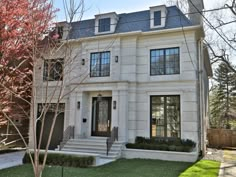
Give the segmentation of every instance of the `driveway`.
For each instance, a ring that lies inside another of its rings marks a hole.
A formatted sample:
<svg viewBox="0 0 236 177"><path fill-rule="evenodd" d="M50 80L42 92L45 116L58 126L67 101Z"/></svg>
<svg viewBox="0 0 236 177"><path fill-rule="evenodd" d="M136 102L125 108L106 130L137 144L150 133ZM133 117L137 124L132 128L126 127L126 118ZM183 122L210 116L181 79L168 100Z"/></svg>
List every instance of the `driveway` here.
<svg viewBox="0 0 236 177"><path fill-rule="evenodd" d="M219 177L236 177L236 150L224 150L224 154L223 159L224 159L221 165L221 169Z"/></svg>
<svg viewBox="0 0 236 177"><path fill-rule="evenodd" d="M25 153L24 151L20 151L18 152L8 153L0 155L0 170L3 169L11 167L20 165L22 164L22 160Z"/></svg>

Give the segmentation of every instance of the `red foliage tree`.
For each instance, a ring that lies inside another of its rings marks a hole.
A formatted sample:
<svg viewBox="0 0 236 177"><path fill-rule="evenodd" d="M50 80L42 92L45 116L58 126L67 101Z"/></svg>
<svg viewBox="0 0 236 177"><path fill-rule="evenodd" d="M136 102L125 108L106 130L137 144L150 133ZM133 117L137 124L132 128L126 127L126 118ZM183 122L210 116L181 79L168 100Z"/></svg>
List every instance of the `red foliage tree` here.
<svg viewBox="0 0 236 177"><path fill-rule="evenodd" d="M35 57L33 56L36 52L39 39L42 38L46 31L50 28L52 19L55 12L52 7L52 4L47 1L49 0L1 0L0 3L0 100L1 104L0 107L1 111L0 116L0 124L5 121L3 113L6 113L11 118L23 119L28 117L30 106L30 101L32 86L32 77L33 65Z"/></svg>

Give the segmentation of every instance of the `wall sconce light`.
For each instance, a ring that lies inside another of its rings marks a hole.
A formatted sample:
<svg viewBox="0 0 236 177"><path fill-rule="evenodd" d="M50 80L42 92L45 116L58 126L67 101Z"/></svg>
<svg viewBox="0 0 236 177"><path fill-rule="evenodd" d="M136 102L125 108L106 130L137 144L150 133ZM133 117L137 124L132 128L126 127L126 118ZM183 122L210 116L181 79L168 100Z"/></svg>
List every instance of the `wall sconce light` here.
<svg viewBox="0 0 236 177"><path fill-rule="evenodd" d="M77 104L77 109L80 109L80 101L78 101Z"/></svg>
<svg viewBox="0 0 236 177"><path fill-rule="evenodd" d="M84 65L85 65L85 59L82 59L81 64Z"/></svg>
<svg viewBox="0 0 236 177"><path fill-rule="evenodd" d="M119 57L117 56L115 56L115 62L118 63L118 61Z"/></svg>
<svg viewBox="0 0 236 177"><path fill-rule="evenodd" d="M102 101L102 94L100 92L97 96L97 100L98 102Z"/></svg>
<svg viewBox="0 0 236 177"><path fill-rule="evenodd" d="M113 109L116 109L116 101L113 101Z"/></svg>

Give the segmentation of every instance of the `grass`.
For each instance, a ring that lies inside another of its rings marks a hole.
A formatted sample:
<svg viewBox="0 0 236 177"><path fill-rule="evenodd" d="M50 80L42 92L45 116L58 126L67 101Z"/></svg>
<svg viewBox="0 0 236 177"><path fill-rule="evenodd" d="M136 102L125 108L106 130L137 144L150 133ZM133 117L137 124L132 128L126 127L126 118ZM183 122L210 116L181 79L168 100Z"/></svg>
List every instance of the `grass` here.
<svg viewBox="0 0 236 177"><path fill-rule="evenodd" d="M180 177L218 177L219 170L220 166L220 162L208 160L200 160L181 174Z"/></svg>
<svg viewBox="0 0 236 177"><path fill-rule="evenodd" d="M184 170L192 165L192 163L182 162L175 162L155 160L132 159L132 160L121 159L114 162L100 167L86 168L74 168L64 167L64 177L178 177L180 173L184 171ZM24 165L3 170L0 170L0 177L33 177L33 173L31 165L27 164L29 165ZM47 167L43 173L43 177L61 177L62 167Z"/></svg>

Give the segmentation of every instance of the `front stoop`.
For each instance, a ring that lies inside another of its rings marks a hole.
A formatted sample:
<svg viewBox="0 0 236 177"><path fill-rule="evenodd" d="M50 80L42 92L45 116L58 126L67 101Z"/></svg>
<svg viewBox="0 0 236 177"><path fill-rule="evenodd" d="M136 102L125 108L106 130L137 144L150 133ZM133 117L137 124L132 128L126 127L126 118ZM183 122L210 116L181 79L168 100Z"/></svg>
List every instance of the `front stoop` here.
<svg viewBox="0 0 236 177"><path fill-rule="evenodd" d="M101 165L106 163L107 161L108 163L117 159L121 157L121 151L125 143L117 141L112 145L112 147L107 156L106 151L106 139L108 138L98 137L89 137L91 138L81 139L70 139L64 146L61 151L68 152L73 152L79 154L87 154L96 155L100 157L100 163Z"/></svg>

